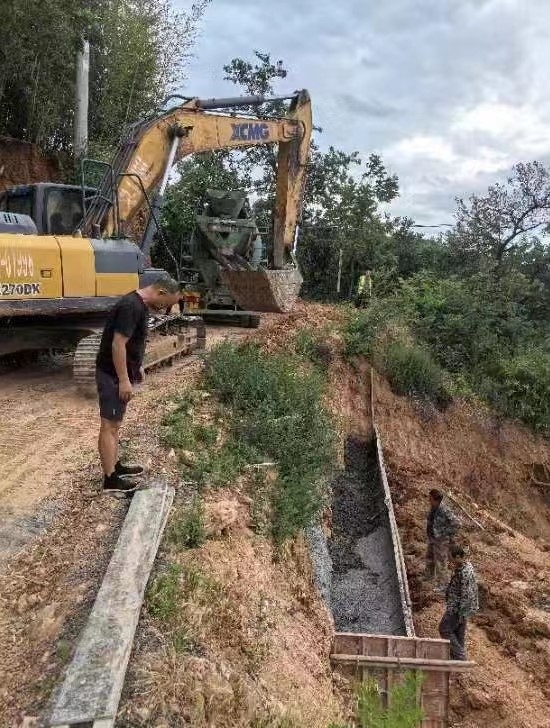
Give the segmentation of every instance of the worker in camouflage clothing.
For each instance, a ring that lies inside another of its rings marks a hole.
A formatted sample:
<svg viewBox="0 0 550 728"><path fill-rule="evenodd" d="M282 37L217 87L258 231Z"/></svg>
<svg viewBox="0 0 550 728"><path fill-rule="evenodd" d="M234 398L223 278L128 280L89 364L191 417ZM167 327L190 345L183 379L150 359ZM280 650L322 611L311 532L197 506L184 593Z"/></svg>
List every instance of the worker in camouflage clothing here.
<svg viewBox="0 0 550 728"><path fill-rule="evenodd" d="M435 488L429 491L430 510L427 516L427 529L428 545L426 557L426 577L431 581L435 581L435 590L442 592L446 589L448 577L448 571L449 549L460 525L460 521L452 511L443 504L443 493Z"/></svg>
<svg viewBox="0 0 550 728"><path fill-rule="evenodd" d="M451 547L450 554L454 569L451 579L446 592L446 610L439 626L439 631L441 638L450 640L450 654L452 660L466 660L465 642L467 625L467 620L479 610L478 589L475 573L472 564L466 559L464 547L456 545Z"/></svg>

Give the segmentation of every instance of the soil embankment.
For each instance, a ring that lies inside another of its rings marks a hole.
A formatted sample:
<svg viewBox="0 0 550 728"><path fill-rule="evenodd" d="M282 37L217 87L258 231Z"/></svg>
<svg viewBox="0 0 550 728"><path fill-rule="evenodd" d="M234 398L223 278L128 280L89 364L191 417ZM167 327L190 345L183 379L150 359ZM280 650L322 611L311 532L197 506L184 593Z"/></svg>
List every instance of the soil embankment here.
<svg viewBox="0 0 550 728"><path fill-rule="evenodd" d="M472 560L481 584L481 611L473 620L468 636L469 656L478 666L461 678L452 690L453 728L550 728L550 503L546 495L529 481L530 463L550 461L550 443L517 424L497 421L481 408L456 401L446 412L429 411L405 398L394 395L383 381L377 381L377 424L383 441L392 492L404 549L415 612L416 632L421 636L437 637L437 627L444 605L422 581L425 547L425 521L428 489L436 487L453 494L485 530L476 529L457 509L465 524L461 537L470 547Z"/></svg>
<svg viewBox="0 0 550 728"><path fill-rule="evenodd" d="M62 170L58 160L44 154L40 148L31 143L6 137L0 137L0 192L12 186L23 184L28 184L40 182L62 182Z"/></svg>
<svg viewBox="0 0 550 728"><path fill-rule="evenodd" d="M434 486L451 491L486 529L464 531L482 586L482 609L471 625L468 642L476 668L452 685L453 728L550 728L550 516L548 500L529 480L529 463L550 461L550 443L512 424L495 423L488 414L458 402L441 414L393 395L383 381L378 382L377 416L409 573L418 635L435 637L443 605L422 583L427 491ZM54 371L35 365L0 376L0 403L6 413L0 433L0 504L3 520L11 522L10 545L20 553L5 554L0 574L0 725L19 728L24 715L39 715L63 668L94 597L125 512L125 502L98 496L99 475L95 459L96 406L75 396L67 366L61 362ZM274 719L257 725L291 724L325 728L345 710L327 665L332 623L313 587L311 570L303 542L297 544L277 563L270 544L252 532L248 503L235 491L225 490L210 494L208 508L235 515L183 565L191 576L204 575L196 587L205 600L191 616L205 640L182 660L166 644L144 614L139 628L121 710L122 725L153 726L152 715L177 715L193 706L218 727L250 725L249 717L262 711ZM174 459L159 441L159 427L169 398L194 381L199 367L166 369L150 376L145 392L131 406L124 434L149 471L178 485L180 499L187 495ZM370 427L366 393L368 366L362 362L355 371L341 358L341 343L331 335L326 349L330 390L327 400L339 421L339 449L343 453L350 434L368 442ZM292 314L267 318L254 336L268 352L286 350L297 330L318 331L340 315L329 307L300 305ZM332 559L342 571L365 566L355 545L373 534L356 529L344 555L333 550ZM332 535L345 538L344 522L354 514L333 512ZM354 478L336 483L354 499ZM226 335L248 335L234 329ZM365 501L356 508L371 511Z"/></svg>

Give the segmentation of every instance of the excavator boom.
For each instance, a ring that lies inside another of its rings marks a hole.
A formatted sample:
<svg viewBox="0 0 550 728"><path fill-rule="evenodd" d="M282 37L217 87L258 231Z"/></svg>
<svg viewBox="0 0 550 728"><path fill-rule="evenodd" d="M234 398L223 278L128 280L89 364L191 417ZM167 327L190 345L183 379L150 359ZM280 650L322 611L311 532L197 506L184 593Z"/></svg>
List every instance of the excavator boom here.
<svg viewBox="0 0 550 728"><path fill-rule="evenodd" d="M111 237L128 223L145 204L145 195L152 196L158 189L163 196L171 166L181 159L194 153L225 149L235 149L268 144L279 144L274 225L273 268L284 268L285 252L292 248L301 210L312 128L311 102L307 91L301 90L292 96L289 111L284 118L275 119L227 113L227 109L263 103L270 100L257 97L210 100L193 99L152 119L140 122L132 127L120 146L113 164L112 174L106 175L96 200L88 208L84 222L84 231L92 236L98 227L104 237ZM160 208L153 206L153 215ZM144 243L146 248L150 241L146 239Z"/></svg>

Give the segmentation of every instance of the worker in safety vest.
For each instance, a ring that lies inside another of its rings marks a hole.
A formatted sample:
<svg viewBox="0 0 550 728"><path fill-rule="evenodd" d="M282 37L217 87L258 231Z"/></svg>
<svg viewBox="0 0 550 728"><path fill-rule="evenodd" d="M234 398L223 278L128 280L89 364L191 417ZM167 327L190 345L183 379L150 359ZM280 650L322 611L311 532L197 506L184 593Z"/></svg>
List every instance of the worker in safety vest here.
<svg viewBox="0 0 550 728"><path fill-rule="evenodd" d="M364 274L360 276L358 283L355 301L355 306L358 308L365 307L368 303L372 295L372 284L371 271L367 269Z"/></svg>

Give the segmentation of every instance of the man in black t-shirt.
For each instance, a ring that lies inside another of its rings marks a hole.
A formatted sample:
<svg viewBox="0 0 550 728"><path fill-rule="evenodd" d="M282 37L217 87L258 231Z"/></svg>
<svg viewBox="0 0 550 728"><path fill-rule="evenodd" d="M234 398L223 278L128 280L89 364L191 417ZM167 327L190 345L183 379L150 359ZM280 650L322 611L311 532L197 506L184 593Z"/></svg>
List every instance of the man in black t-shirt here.
<svg viewBox="0 0 550 728"><path fill-rule="evenodd" d="M124 480L125 476L141 475L144 469L140 466L123 466L118 459L119 430L128 404L133 395L133 385L143 380L143 362L147 332L148 310L162 311L179 301L179 285L171 279L163 278L146 287L123 296L111 311L105 325L96 362L96 377L99 399L101 422L98 445L104 476L103 491L133 493L137 488Z"/></svg>

